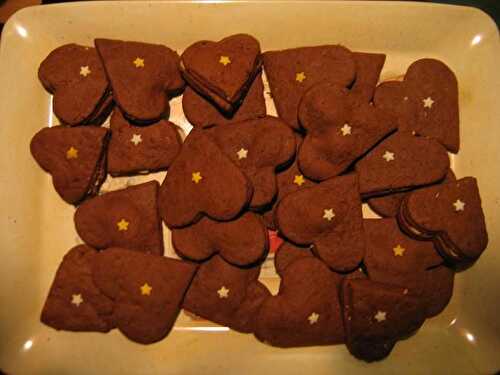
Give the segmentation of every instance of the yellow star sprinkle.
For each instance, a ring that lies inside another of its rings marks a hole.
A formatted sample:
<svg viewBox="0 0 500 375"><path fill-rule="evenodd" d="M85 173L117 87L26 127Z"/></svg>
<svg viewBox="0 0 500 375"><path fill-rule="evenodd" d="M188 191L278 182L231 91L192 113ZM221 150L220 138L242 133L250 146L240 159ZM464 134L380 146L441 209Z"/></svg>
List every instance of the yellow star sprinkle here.
<svg viewBox="0 0 500 375"><path fill-rule="evenodd" d="M301 83L306 79L306 76L304 72L300 72L296 74L295 80Z"/></svg>
<svg viewBox="0 0 500 375"><path fill-rule="evenodd" d="M305 183L305 179L304 179L303 175L295 175L293 183L299 186L299 187L303 184Z"/></svg>
<svg viewBox="0 0 500 375"><path fill-rule="evenodd" d="M151 292L153 288L147 283L146 283L140 287L141 293L143 295L151 295Z"/></svg>
<svg viewBox="0 0 500 375"><path fill-rule="evenodd" d="M219 63L225 66L226 66L231 63L231 61L229 57L227 56L220 56Z"/></svg>
<svg viewBox="0 0 500 375"><path fill-rule="evenodd" d="M405 252L405 248L403 248L399 243L397 246L393 248L394 255L397 256L403 256L404 252Z"/></svg>
<svg viewBox="0 0 500 375"><path fill-rule="evenodd" d="M117 221L117 226L119 231L126 231L128 230L129 222L122 218L118 223Z"/></svg>
<svg viewBox="0 0 500 375"><path fill-rule="evenodd" d="M66 151L66 158L69 159L74 159L78 158L78 150L72 146Z"/></svg>
<svg viewBox="0 0 500 375"><path fill-rule="evenodd" d="M192 175L192 181L196 184L197 184L201 181L203 177L202 177L200 172L193 172Z"/></svg>
<svg viewBox="0 0 500 375"><path fill-rule="evenodd" d="M133 61L133 65L134 64L136 68L143 68L145 66L144 61L145 60L139 57L138 57Z"/></svg>

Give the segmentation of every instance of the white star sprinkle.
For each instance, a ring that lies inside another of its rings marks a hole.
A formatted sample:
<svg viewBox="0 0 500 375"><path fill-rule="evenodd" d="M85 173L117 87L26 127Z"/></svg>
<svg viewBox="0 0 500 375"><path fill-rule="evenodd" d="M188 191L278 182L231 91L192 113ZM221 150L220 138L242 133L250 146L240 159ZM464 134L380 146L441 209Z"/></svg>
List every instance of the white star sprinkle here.
<svg viewBox="0 0 500 375"><path fill-rule="evenodd" d="M318 322L319 316L320 315L315 312L313 312L308 318L310 325L312 325Z"/></svg>
<svg viewBox="0 0 500 375"><path fill-rule="evenodd" d="M331 209L324 209L324 213L323 218L329 221L331 221L335 216L335 212L334 214L333 209L329 208Z"/></svg>
<svg viewBox="0 0 500 375"><path fill-rule="evenodd" d="M248 150L243 148L241 148L237 153L238 158L239 160L247 158Z"/></svg>
<svg viewBox="0 0 500 375"><path fill-rule="evenodd" d="M426 97L428 98L422 99L424 108L432 108L433 104L434 104L434 100L430 97Z"/></svg>
<svg viewBox="0 0 500 375"><path fill-rule="evenodd" d="M85 77L91 73L91 71L89 67L90 66L81 66L80 69L80 75L84 76Z"/></svg>
<svg viewBox="0 0 500 375"><path fill-rule="evenodd" d="M384 160L385 159L388 163L389 162L393 160L395 160L395 154L389 151L385 151L384 155L382 156Z"/></svg>
<svg viewBox="0 0 500 375"><path fill-rule="evenodd" d="M464 211L465 205L466 204L459 199L457 199L453 204L454 208L455 206L455 211Z"/></svg>
<svg viewBox="0 0 500 375"><path fill-rule="evenodd" d="M79 307L82 302L83 304L83 299L81 295L82 294L73 294L71 303Z"/></svg>
<svg viewBox="0 0 500 375"><path fill-rule="evenodd" d="M376 315L373 317L379 322L381 322L386 320L386 312L380 311L378 311Z"/></svg>
<svg viewBox="0 0 500 375"><path fill-rule="evenodd" d="M219 298L228 298L230 290L225 287L226 286L222 286L217 292L219 296Z"/></svg>
<svg viewBox="0 0 500 375"><path fill-rule="evenodd" d="M351 129L352 129L350 125L347 123L345 123L341 129L340 129L342 133L343 136L350 135L351 135Z"/></svg>
<svg viewBox="0 0 500 375"><path fill-rule="evenodd" d="M130 141L131 142L136 146L143 141L142 140L141 134L133 134L133 135Z"/></svg>

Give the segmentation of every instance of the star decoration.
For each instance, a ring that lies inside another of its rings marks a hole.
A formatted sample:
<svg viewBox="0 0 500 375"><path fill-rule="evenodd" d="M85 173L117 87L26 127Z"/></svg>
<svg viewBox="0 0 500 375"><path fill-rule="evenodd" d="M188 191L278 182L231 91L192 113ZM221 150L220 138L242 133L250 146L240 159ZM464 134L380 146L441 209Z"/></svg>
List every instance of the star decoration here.
<svg viewBox="0 0 500 375"><path fill-rule="evenodd" d="M151 292L153 288L147 283L143 283L145 284L140 287L141 295L151 295Z"/></svg>
<svg viewBox="0 0 500 375"><path fill-rule="evenodd" d="M302 175L296 175L295 174L293 183L299 186L299 187L303 185L305 182L304 176Z"/></svg>
<svg viewBox="0 0 500 375"><path fill-rule="evenodd" d="M319 316L320 315L315 312L313 312L308 318L310 325L312 325L318 322Z"/></svg>
<svg viewBox="0 0 500 375"><path fill-rule="evenodd" d="M465 205L466 204L459 199L457 199L453 204L454 208L455 206L455 211L464 211Z"/></svg>
<svg viewBox="0 0 500 375"><path fill-rule="evenodd" d="M394 256L403 256L404 253L406 249L404 248L399 244L397 246L393 248Z"/></svg>
<svg viewBox="0 0 500 375"><path fill-rule="evenodd" d="M90 66L81 66L80 69L80 73L78 73L84 77L87 77L91 72L90 68L88 67Z"/></svg>
<svg viewBox="0 0 500 375"><path fill-rule="evenodd" d="M247 158L248 150L243 148L241 148L237 153L238 158L239 160Z"/></svg>
<svg viewBox="0 0 500 375"><path fill-rule="evenodd" d="M343 136L350 135L351 135L351 128L352 130L351 125L350 127L348 123L345 123L342 128L340 128L341 131Z"/></svg>
<svg viewBox="0 0 500 375"><path fill-rule="evenodd" d="M129 222L122 218L117 224L118 231L126 231L128 230Z"/></svg>
<svg viewBox="0 0 500 375"><path fill-rule="evenodd" d="M145 60L139 57L138 57L133 61L133 65L134 64L136 68L143 68L145 66L144 61Z"/></svg>
<svg viewBox="0 0 500 375"><path fill-rule="evenodd" d="M133 135L130 141L131 142L136 146L143 141L142 140L141 134L133 134Z"/></svg>
<svg viewBox="0 0 500 375"><path fill-rule="evenodd" d="M374 319L378 321L379 323L386 320L386 315L387 313L382 311L378 311L376 315L375 314Z"/></svg>
<svg viewBox="0 0 500 375"><path fill-rule="evenodd" d="M192 175L192 181L196 184L197 184L201 181L203 177L202 177L200 172L193 172Z"/></svg>
<svg viewBox="0 0 500 375"><path fill-rule="evenodd" d="M395 154L391 152L387 151L386 151L382 157L388 162L393 161L391 160L395 160Z"/></svg>
<svg viewBox="0 0 500 375"><path fill-rule="evenodd" d="M295 80L298 82L302 83L306 78L306 76L304 72L300 72L296 74Z"/></svg>
<svg viewBox="0 0 500 375"><path fill-rule="evenodd" d="M228 298L230 290L225 287L226 286L222 286L217 292L219 296L219 298Z"/></svg>
<svg viewBox="0 0 500 375"><path fill-rule="evenodd" d="M422 99L424 108L432 108L433 104L434 104L434 100L430 97L426 97L428 98Z"/></svg>
<svg viewBox="0 0 500 375"><path fill-rule="evenodd" d="M227 56L220 56L219 63L225 66L226 66L231 63L231 61L229 57Z"/></svg>
<svg viewBox="0 0 500 375"><path fill-rule="evenodd" d="M329 221L331 221L335 216L335 212L334 214L333 209L329 208L331 209L324 209L324 213L323 218Z"/></svg>
<svg viewBox="0 0 500 375"><path fill-rule="evenodd" d="M69 159L74 159L78 158L78 150L72 146L66 151L66 158Z"/></svg>
<svg viewBox="0 0 500 375"><path fill-rule="evenodd" d="M71 303L79 307L82 302L83 304L83 299L81 294L73 294Z"/></svg>

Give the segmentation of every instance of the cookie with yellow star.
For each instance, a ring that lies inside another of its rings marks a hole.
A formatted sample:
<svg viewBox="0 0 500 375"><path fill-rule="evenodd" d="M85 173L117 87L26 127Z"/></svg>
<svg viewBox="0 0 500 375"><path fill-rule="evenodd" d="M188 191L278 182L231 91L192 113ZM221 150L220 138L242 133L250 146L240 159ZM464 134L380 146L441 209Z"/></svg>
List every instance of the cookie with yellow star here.
<svg viewBox="0 0 500 375"><path fill-rule="evenodd" d="M406 197L401 205L398 217L398 221L402 229L414 238L426 240L432 240L439 253L450 263L460 267L470 265L477 260L486 248L488 243L488 236L477 180L472 177L466 177L453 182L424 188L413 192Z"/></svg>
<svg viewBox="0 0 500 375"><path fill-rule="evenodd" d="M101 249L117 246L142 252L146 252L163 255L163 239L161 222L158 211L158 193L159 185L155 180L145 183L106 193L88 200L79 206L74 215L75 226L78 234L85 243L97 249Z"/></svg>
<svg viewBox="0 0 500 375"><path fill-rule="evenodd" d="M30 149L32 155L40 167L52 175L52 182L58 194L68 203L76 205L88 197L96 195L106 176L106 150L111 132L104 128L87 126L83 127L54 126L44 128L37 132L31 140Z"/></svg>
<svg viewBox="0 0 500 375"><path fill-rule="evenodd" d="M380 84L376 89L374 97L374 105L390 112L397 118L399 129L435 139L451 152L457 153L459 149L459 110L458 85L456 77L452 70L444 63L435 59L425 58L413 62L408 68L402 81L387 81Z"/></svg>
<svg viewBox="0 0 500 375"><path fill-rule="evenodd" d="M79 331L90 331L107 332L114 327L112 316L113 312L113 301L98 289L92 278L92 262L96 255L97 251L85 245L78 245L71 249L64 257L56 273L43 308L40 320L45 324L58 330Z"/></svg>
<svg viewBox="0 0 500 375"><path fill-rule="evenodd" d="M153 123L169 113L169 98L182 92L184 84L180 71L180 59L176 52L163 45L138 42L106 39L95 39L95 44L111 86L114 100L123 112L126 118L136 123L145 124Z"/></svg>
<svg viewBox="0 0 500 375"><path fill-rule="evenodd" d="M61 123L69 125L94 124L99 124L105 120L113 105L110 88L101 62L95 48L72 44L66 44L55 49L41 62L38 72L38 78L46 90L53 95L53 111Z"/></svg>
<svg viewBox="0 0 500 375"><path fill-rule="evenodd" d="M261 70L260 43L253 37L246 34L235 34L216 42L212 41L199 41L189 46L181 56L181 67L183 76L191 88L210 101L221 111L229 115L237 110L247 93L255 78Z"/></svg>
<svg viewBox="0 0 500 375"><path fill-rule="evenodd" d="M150 344L158 341L167 336L173 326L178 315L184 295L196 272L197 266L191 263L152 254L142 253L121 248L110 248L98 253L92 261L92 278L98 289L112 301L113 305L111 320L116 327L130 340L143 344Z"/></svg>
<svg viewBox="0 0 500 375"><path fill-rule="evenodd" d="M260 272L260 266L248 268L240 268L226 262L218 254L200 266L185 296L182 306L185 310L216 323L244 333L255 332L255 317L261 305L270 294L266 287L257 280Z"/></svg>
<svg viewBox="0 0 500 375"><path fill-rule="evenodd" d="M182 142L176 125L166 120L161 120L153 124L146 126L137 126L127 120L117 107L111 116L110 127L112 134L108 149L108 171L112 176L138 174L147 173L167 169L180 151Z"/></svg>
<svg viewBox="0 0 500 375"><path fill-rule="evenodd" d="M332 269L339 272L348 272L357 268L363 259L365 252L365 240L361 207L361 200L358 190L358 182L356 174L351 174L334 178L313 186L288 194L278 203L275 213L275 221L281 235L293 243L300 246L310 246L312 251Z"/></svg>
<svg viewBox="0 0 500 375"><path fill-rule="evenodd" d="M299 130L298 113L299 102L304 93L315 84L327 81L346 87L352 84L356 75L356 63L352 52L343 46L337 45L323 45L325 46L304 47L265 52L262 56L264 67L278 115L294 129Z"/></svg>

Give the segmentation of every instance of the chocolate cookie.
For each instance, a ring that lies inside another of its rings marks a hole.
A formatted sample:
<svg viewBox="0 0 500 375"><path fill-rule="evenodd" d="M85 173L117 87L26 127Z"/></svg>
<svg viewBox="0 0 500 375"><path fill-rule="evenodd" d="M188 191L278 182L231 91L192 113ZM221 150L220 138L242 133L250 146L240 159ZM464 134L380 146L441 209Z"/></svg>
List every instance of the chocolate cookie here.
<svg viewBox="0 0 500 375"><path fill-rule="evenodd" d="M216 220L230 220L236 217L247 205L252 197L252 186L250 182L240 169L232 162L203 130L194 129L186 138L180 153L171 165L167 176L161 185L159 198L160 214L164 222L171 228L185 226L195 222L205 215Z"/></svg>
<svg viewBox="0 0 500 375"><path fill-rule="evenodd" d="M373 95L386 59L386 55L377 53L354 52L353 55L356 68L356 78L352 86L351 91L358 96L365 102L369 102L373 99Z"/></svg>
<svg viewBox="0 0 500 375"><path fill-rule="evenodd" d="M180 151L181 147L181 140L176 128L176 125L166 120L161 120L154 124L147 126L135 126L127 121L123 116L120 110L116 109L111 118L110 126L112 135L108 150L108 172L113 176L138 173L150 172L167 169Z"/></svg>
<svg viewBox="0 0 500 375"><path fill-rule="evenodd" d="M85 245L80 245L71 249L64 257L58 269L48 295L41 314L41 322L58 330L107 332L114 327L112 319L113 307L113 301L100 292L93 281L91 271L92 259L97 255L97 251Z"/></svg>
<svg viewBox="0 0 500 375"><path fill-rule="evenodd" d="M114 99L127 118L138 123L150 123L158 120L169 111L168 96L177 94L183 89L184 83L179 70L180 60L176 52L163 45L127 41L104 39L96 39L95 44L112 87Z"/></svg>
<svg viewBox="0 0 500 375"><path fill-rule="evenodd" d="M282 120L269 116L263 118L236 123L229 126L218 126L208 129L207 133L233 162L240 167L252 183L254 192L250 204L251 209L260 209L271 203L277 193L276 170L290 162L295 154L295 137L292 131Z"/></svg>
<svg viewBox="0 0 500 375"><path fill-rule="evenodd" d="M133 341L144 344L149 344L163 339L170 331L177 317L185 293L196 271L197 267L193 264L152 254L147 254L120 248L110 248L97 254L94 258L92 264L92 275L95 285L108 297L112 300L114 305L112 319L117 328L128 338Z"/></svg>
<svg viewBox="0 0 500 375"><path fill-rule="evenodd" d="M421 297L424 302L426 310L426 316L429 318L437 315L443 311L448 304L453 294L454 281L455 271L445 265L442 265L425 271L424 287L422 289Z"/></svg>
<svg viewBox="0 0 500 375"><path fill-rule="evenodd" d="M299 102L304 93L315 84L327 81L346 87L352 83L356 74L356 64L353 54L347 48L337 45L323 45L325 46L306 47L266 52L262 55L264 67L278 115L293 128L298 130L300 127L297 119Z"/></svg>
<svg viewBox="0 0 500 375"><path fill-rule="evenodd" d="M262 303L270 294L266 287L257 280L260 271L260 267L244 269L233 266L226 262L220 256L216 255L200 267L187 292L183 304L183 308L188 311L218 324L224 325L240 332L249 333L254 331L256 315Z"/></svg>
<svg viewBox="0 0 500 375"><path fill-rule="evenodd" d="M231 113L235 111L246 94L254 79L260 71L261 63L259 42L251 36L244 34L237 34L225 38L217 42L207 41L200 41L193 44L186 49L181 56L182 72L185 79L193 89L213 102L222 112Z"/></svg>
<svg viewBox="0 0 500 375"><path fill-rule="evenodd" d="M30 145L31 153L41 168L51 174L54 187L63 200L71 204L77 204L89 196L96 195L106 176L106 148L109 138L109 133L107 129L95 127L77 127L55 126L41 129L32 139Z"/></svg>
<svg viewBox="0 0 500 375"><path fill-rule="evenodd" d="M148 252L163 255L163 240L161 223L158 213L158 205L157 201L158 191L158 184L155 180L146 183L107 193L89 200L80 205L76 211L74 217L76 230L83 241L94 248L101 249L109 247L122 247L143 252Z"/></svg>
<svg viewBox="0 0 500 375"><path fill-rule="evenodd" d="M240 266L245 266L255 263L266 255L269 247L267 231L264 224L258 215L249 212L232 221L218 222L205 217L198 222L188 227L172 230L172 243L176 252L181 257L195 261L204 261L213 255L218 253L227 262Z"/></svg>
<svg viewBox="0 0 500 375"><path fill-rule="evenodd" d="M402 82L396 81L384 82L377 87L374 98L374 105L388 111L398 118L400 130L411 132L436 139L450 151L456 153L459 149L459 122L458 89L457 79L449 67L439 60L426 58L418 60L410 65Z"/></svg>
<svg viewBox="0 0 500 375"><path fill-rule="evenodd" d="M306 129L307 133L298 153L298 162L300 170L311 179L320 181L336 176L343 172L385 136L396 129L396 122L383 111L363 101L363 98L336 84L326 82L314 86L305 93L301 100L298 111L300 124Z"/></svg>
<svg viewBox="0 0 500 375"><path fill-rule="evenodd" d="M478 188L476 179L472 177L465 177L454 182L430 187L413 192L406 197L401 206L398 220L401 227L412 236L421 239L432 239L440 254L452 263L459 265L470 263L478 259L487 246L488 236Z"/></svg>
<svg viewBox="0 0 500 375"><path fill-rule="evenodd" d="M274 264L276 272L282 277L286 268L292 263L298 259L306 258L311 257L315 257L309 247L300 247L293 244L289 242L285 241L281 245L276 252L274 259Z"/></svg>
<svg viewBox="0 0 500 375"><path fill-rule="evenodd" d="M396 217L399 211L401 204L404 199L411 192L402 192L400 193L395 193L383 196L368 198L367 202L370 208L379 215L383 217ZM449 169L444 179L439 183L445 183L452 182L456 180L453 170Z"/></svg>
<svg viewBox="0 0 500 375"><path fill-rule="evenodd" d="M208 127L212 125L223 125L235 122L245 121L251 119L262 117L266 115L266 107L263 92L264 88L261 76L262 75L258 74L251 85L246 96L242 99L242 103L236 111L230 114L225 113L220 111L209 101L192 89L188 87L184 92L182 99L182 105L184 114L190 123L195 127Z"/></svg>
<svg viewBox="0 0 500 375"><path fill-rule="evenodd" d="M268 297L262 305L257 316L255 335L259 340L274 346L287 347L337 344L344 342L344 332L338 294L339 287L342 277L328 269L324 263L312 256L294 261L283 272L278 295Z"/></svg>
<svg viewBox="0 0 500 375"><path fill-rule="evenodd" d="M434 183L444 178L450 166L449 159L446 149L433 139L415 136L407 133L398 132L376 146L362 159L356 163L355 169L359 176L359 183L360 193L366 197L407 190L413 188Z"/></svg>
<svg viewBox="0 0 500 375"><path fill-rule="evenodd" d="M38 77L45 89L53 95L53 111L62 123L70 125L76 125L93 122L97 122L99 117L106 117L101 114L110 110L110 99L109 85L102 64L95 49L75 44L66 44L55 49L47 56L41 64L38 71Z"/></svg>
<svg viewBox="0 0 500 375"><path fill-rule="evenodd" d="M285 196L278 204L275 217L280 233L295 244L304 246L313 245L311 250L331 268L336 271L345 272L350 271L358 267L363 258L365 250L365 244L360 197L358 191L358 183L356 175L346 175L329 180L312 187L303 189Z"/></svg>

